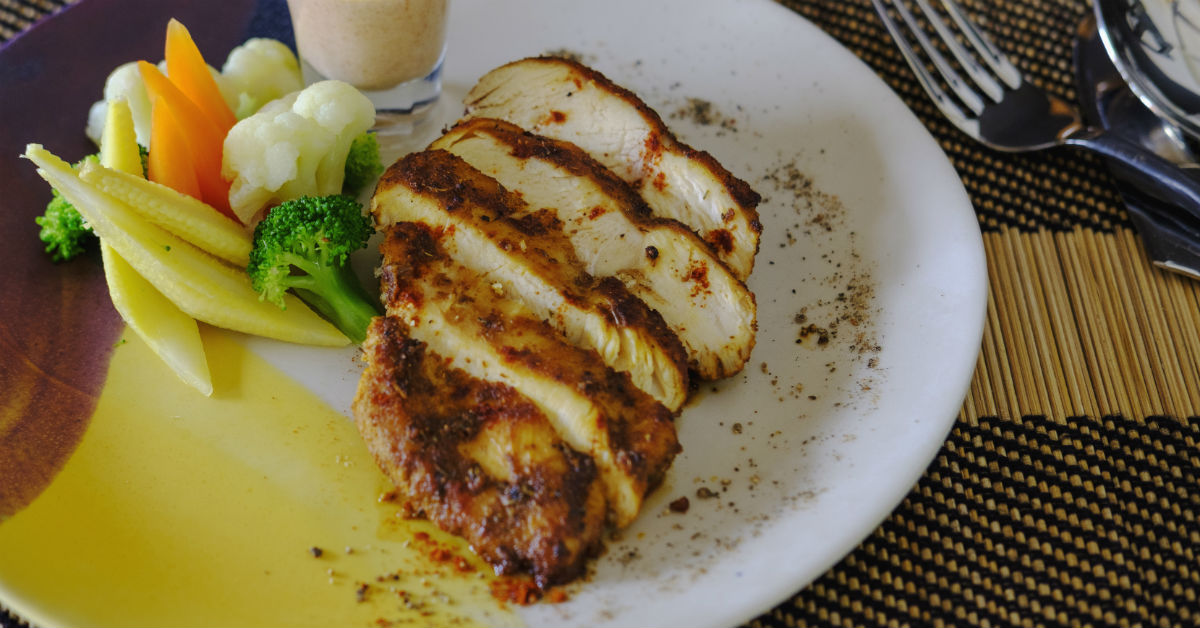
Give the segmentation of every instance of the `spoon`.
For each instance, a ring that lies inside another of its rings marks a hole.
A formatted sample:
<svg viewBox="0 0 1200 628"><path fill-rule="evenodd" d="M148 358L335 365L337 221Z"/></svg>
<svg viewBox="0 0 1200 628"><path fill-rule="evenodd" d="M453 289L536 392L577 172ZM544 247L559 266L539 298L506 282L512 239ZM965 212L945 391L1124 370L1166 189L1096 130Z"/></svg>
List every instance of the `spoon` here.
<svg viewBox="0 0 1200 628"><path fill-rule="evenodd" d="M1200 23L1200 4L1194 1L1164 0L1094 0L1094 7L1100 38L1118 71L1134 94L1152 111L1169 120L1187 134L1200 138L1200 71Z"/></svg>
<svg viewBox="0 0 1200 628"><path fill-rule="evenodd" d="M1186 134L1178 127L1155 115L1133 92L1111 60L1098 31L1095 18L1088 16L1080 25L1076 35L1074 54L1077 90L1082 112L1087 121L1129 141L1147 148L1200 178L1200 160ZM1162 268L1200 279L1200 221L1142 192L1131 183L1125 166L1108 159L1108 165L1134 225L1141 236L1152 262Z"/></svg>

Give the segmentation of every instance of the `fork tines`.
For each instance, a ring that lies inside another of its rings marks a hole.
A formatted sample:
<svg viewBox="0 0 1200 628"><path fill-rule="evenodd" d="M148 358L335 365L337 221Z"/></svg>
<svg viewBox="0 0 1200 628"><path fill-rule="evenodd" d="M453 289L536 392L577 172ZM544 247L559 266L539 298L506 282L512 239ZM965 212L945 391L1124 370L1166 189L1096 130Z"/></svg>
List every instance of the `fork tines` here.
<svg viewBox="0 0 1200 628"><path fill-rule="evenodd" d="M942 0L944 13L936 11L927 0L872 0L877 12L920 82L942 112L958 127L977 131L978 117L986 105L985 97L996 103L1002 99L1006 88L1017 89L1022 83L1021 73L970 20L954 0ZM924 26L908 5L913 3L925 19ZM947 49L958 63L953 65L941 52ZM957 30L945 22L944 15L949 15ZM930 72L926 61L931 62L938 76ZM964 112L960 104L966 107L971 113ZM964 80L960 70L971 80Z"/></svg>

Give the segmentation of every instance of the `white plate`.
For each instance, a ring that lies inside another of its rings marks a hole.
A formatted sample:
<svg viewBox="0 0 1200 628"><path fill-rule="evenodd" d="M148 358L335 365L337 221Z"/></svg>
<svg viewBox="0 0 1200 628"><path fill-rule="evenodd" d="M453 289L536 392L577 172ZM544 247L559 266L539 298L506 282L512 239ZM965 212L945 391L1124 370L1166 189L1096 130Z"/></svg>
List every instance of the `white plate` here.
<svg viewBox="0 0 1200 628"><path fill-rule="evenodd" d="M569 601L519 609L529 626L725 626L751 620L810 583L867 537L905 496L938 451L957 415L975 364L984 318L987 285L982 246L975 216L954 170L920 123L870 70L830 38L791 11L764 0L619 0L553 3L530 0L454 0L445 78L444 122L459 112L458 100L481 74L507 61L551 51L570 51L655 107L683 140L712 154L762 194L763 242L750 285L759 302L759 341L745 373L699 391L677 421L684 450L638 520L609 545L587 580L571 588ZM348 409L357 377L343 352L317 351L265 341L249 341L250 347L341 409ZM667 504L685 495L691 504L686 513L672 513ZM15 579L5 599L20 611L20 603ZM702 119L695 105L708 103L712 120Z"/></svg>
<svg viewBox="0 0 1200 628"><path fill-rule="evenodd" d="M985 314L987 272L976 218L955 171L919 121L870 69L818 28L782 6L760 0L704 0L569 2L455 0L445 75L449 120L459 112L457 102L481 74L508 60L566 50L648 101L684 141L709 152L762 194L763 244L749 284L759 303L759 340L746 372L701 392L678 420L683 451L639 518L596 564L595 575L564 604L532 606L521 611L530 625L629 626L726 626L744 622L770 609L817 578L868 536L907 494L936 454L959 411L976 362ZM697 101L708 102L726 123L703 123L700 115L673 115ZM809 324L828 330L838 318L837 334L826 344L796 341ZM353 381L326 393L335 407L347 407ZM780 182L798 172L813 186L803 194ZM688 513L670 514L668 502L689 496ZM719 493L718 498L697 498L701 486Z"/></svg>

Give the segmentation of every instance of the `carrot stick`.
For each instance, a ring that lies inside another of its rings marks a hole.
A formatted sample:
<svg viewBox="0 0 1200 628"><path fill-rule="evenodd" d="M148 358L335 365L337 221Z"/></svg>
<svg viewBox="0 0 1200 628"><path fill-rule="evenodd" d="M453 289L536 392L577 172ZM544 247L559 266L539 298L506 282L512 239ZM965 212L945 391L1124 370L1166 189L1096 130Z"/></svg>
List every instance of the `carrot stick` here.
<svg viewBox="0 0 1200 628"><path fill-rule="evenodd" d="M167 107L162 105L162 99L157 99L152 107L150 149L147 159L148 176L150 180L167 186L179 192L197 198L201 195L189 147L179 130L178 124Z"/></svg>
<svg viewBox="0 0 1200 628"><path fill-rule="evenodd" d="M236 122L236 118L225 101L203 57L186 27L176 19L171 19L167 27L165 57L169 79L220 129L223 136Z"/></svg>
<svg viewBox="0 0 1200 628"><path fill-rule="evenodd" d="M139 69L147 88L157 107L166 107L176 122L178 130L189 148L200 190L199 199L213 206L220 212L238 220L229 207L228 196L230 185L221 175L224 134L217 127L200 109L154 66L144 61L139 61Z"/></svg>

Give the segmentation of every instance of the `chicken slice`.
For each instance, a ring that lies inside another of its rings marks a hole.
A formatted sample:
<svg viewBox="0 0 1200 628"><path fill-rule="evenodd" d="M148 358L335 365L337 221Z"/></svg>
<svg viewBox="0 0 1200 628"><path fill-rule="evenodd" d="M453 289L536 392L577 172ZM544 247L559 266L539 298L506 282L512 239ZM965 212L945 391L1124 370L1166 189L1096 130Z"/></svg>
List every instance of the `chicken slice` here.
<svg viewBox="0 0 1200 628"><path fill-rule="evenodd" d="M419 221L438 227L448 227L443 243L451 257L474 271L497 290L520 295L537 318L548 321L574 344L598 352L609 366L632 377L634 384L674 411L681 407L688 393L687 355L681 343L659 314L631 294L620 281L613 278L597 278L586 272L556 218L549 212L530 212L520 198L444 150L412 154L388 172L372 204L380 226L403 220Z"/></svg>
<svg viewBox="0 0 1200 628"><path fill-rule="evenodd" d="M760 198L746 183L731 174L709 154L684 145L669 131L659 115L633 94L586 66L558 57L525 58L502 66L483 76L464 99L468 116L500 118L533 132L576 144L632 186L640 193L656 215L681 221L700 234L738 278L745 281L752 270L762 228L756 208Z"/></svg>
<svg viewBox="0 0 1200 628"><path fill-rule="evenodd" d="M658 484L679 449L671 411L631 384L629 376L607 367L595 352L574 347L546 322L534 317L526 306L484 280L481 275L450 258L442 244L452 239L455 226L439 228L409 221L389 226L382 246L381 289L387 313L408 327L408 334L448 360L447 365L482 380L507 384L529 399L545 415L561 438L575 450L588 454L595 462L616 526L625 526L635 518L647 493ZM400 198L423 195L422 190L411 191L393 182L380 188L376 196L385 205L404 202Z"/></svg>
<svg viewBox="0 0 1200 628"><path fill-rule="evenodd" d="M642 199L613 174L574 145L526 132L514 125L496 119L475 118L459 124L433 143L432 148L448 150L522 197L527 204L526 212L540 207L555 212L580 259L592 275L619 278L631 292L659 312L684 345L691 368L703 379L718 379L739 372L748 359L755 342L756 308L754 295L716 257L693 232L677 221L652 217Z"/></svg>
<svg viewBox="0 0 1200 628"><path fill-rule="evenodd" d="M364 348L366 364L353 406L357 426L374 458L397 487L403 505L411 516L424 516L446 531L464 537L481 557L501 573L530 572L541 587L570 581L582 573L587 559L599 550L606 517L606 503L593 460L564 444L537 406L508 385L480 380L445 364L445 358L428 350L424 343L407 337L407 325L392 317L378 317L372 322Z"/></svg>

